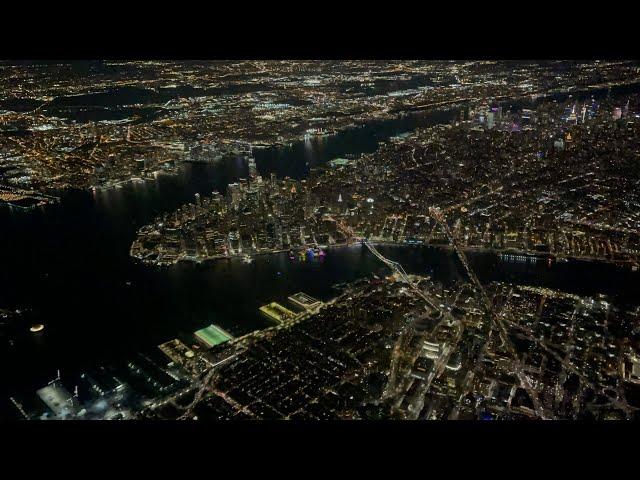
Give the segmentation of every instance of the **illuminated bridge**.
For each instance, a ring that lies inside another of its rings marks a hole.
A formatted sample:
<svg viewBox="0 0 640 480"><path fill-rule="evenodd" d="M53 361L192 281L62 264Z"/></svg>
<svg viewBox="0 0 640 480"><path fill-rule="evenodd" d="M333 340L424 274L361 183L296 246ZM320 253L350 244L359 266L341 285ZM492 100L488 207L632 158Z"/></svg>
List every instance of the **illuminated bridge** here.
<svg viewBox="0 0 640 480"><path fill-rule="evenodd" d="M336 224L339 230L343 232L349 238L360 240L369 250L377 258L386 265L406 283L411 289L415 293L424 300L427 304L434 312L439 310L438 308L417 285L412 282L401 264L385 257L370 243L365 239L358 239L353 230L343 222L337 219Z"/></svg>

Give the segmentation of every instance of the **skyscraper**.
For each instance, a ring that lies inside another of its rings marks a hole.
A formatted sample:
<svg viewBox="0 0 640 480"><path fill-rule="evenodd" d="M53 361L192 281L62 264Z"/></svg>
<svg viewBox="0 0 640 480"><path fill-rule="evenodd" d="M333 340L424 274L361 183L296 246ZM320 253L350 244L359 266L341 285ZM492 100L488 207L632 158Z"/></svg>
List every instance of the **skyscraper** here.
<svg viewBox="0 0 640 480"><path fill-rule="evenodd" d="M613 119L615 120L619 120L622 116L622 111L620 107L616 107L614 110L613 115Z"/></svg>
<svg viewBox="0 0 640 480"><path fill-rule="evenodd" d="M249 156L248 160L248 164L249 176L251 180L254 180L257 176L257 171L255 159Z"/></svg>
<svg viewBox="0 0 640 480"><path fill-rule="evenodd" d="M493 129L493 128L495 124L495 113L492 111L491 111L487 113L487 129Z"/></svg>
<svg viewBox="0 0 640 480"><path fill-rule="evenodd" d="M233 208L238 209L242 196L241 185L237 183L233 183L228 185L228 193L230 197Z"/></svg>

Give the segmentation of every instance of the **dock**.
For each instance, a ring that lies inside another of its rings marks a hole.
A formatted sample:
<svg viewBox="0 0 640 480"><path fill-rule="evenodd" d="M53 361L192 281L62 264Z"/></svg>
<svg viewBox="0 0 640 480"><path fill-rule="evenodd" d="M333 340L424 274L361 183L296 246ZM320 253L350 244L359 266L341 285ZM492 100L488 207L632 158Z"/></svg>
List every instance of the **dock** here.
<svg viewBox="0 0 640 480"><path fill-rule="evenodd" d="M270 319L280 323L286 320L295 319L298 315L285 307L276 302L272 302L259 308L260 312Z"/></svg>
<svg viewBox="0 0 640 480"><path fill-rule="evenodd" d="M310 311L319 307L324 303L302 292L297 293L287 298L292 304L305 310Z"/></svg>

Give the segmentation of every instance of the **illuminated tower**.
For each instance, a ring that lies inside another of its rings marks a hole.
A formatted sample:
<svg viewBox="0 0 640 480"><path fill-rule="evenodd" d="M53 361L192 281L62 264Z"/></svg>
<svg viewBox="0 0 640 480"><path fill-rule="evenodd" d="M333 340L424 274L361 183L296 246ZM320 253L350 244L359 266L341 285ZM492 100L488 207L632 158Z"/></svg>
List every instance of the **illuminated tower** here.
<svg viewBox="0 0 640 480"><path fill-rule="evenodd" d="M228 185L228 191L232 206L236 209L239 207L240 202L242 194L240 185L237 183L233 183Z"/></svg>
<svg viewBox="0 0 640 480"><path fill-rule="evenodd" d="M248 161L249 178L254 181L257 176L257 171L255 159L249 156Z"/></svg>
<svg viewBox="0 0 640 480"><path fill-rule="evenodd" d="M487 113L487 129L493 129L493 128L495 124L495 116L493 111L491 111Z"/></svg>

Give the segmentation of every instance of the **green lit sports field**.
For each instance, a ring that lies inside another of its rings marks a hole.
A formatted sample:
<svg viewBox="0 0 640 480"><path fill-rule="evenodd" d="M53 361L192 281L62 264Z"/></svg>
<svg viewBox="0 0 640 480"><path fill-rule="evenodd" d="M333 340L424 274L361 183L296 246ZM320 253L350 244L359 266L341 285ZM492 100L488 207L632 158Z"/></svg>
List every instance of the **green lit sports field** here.
<svg viewBox="0 0 640 480"><path fill-rule="evenodd" d="M232 337L218 327L214 325L210 325L210 326L200 330L196 331L194 334L210 345L213 346L223 343L231 339Z"/></svg>

